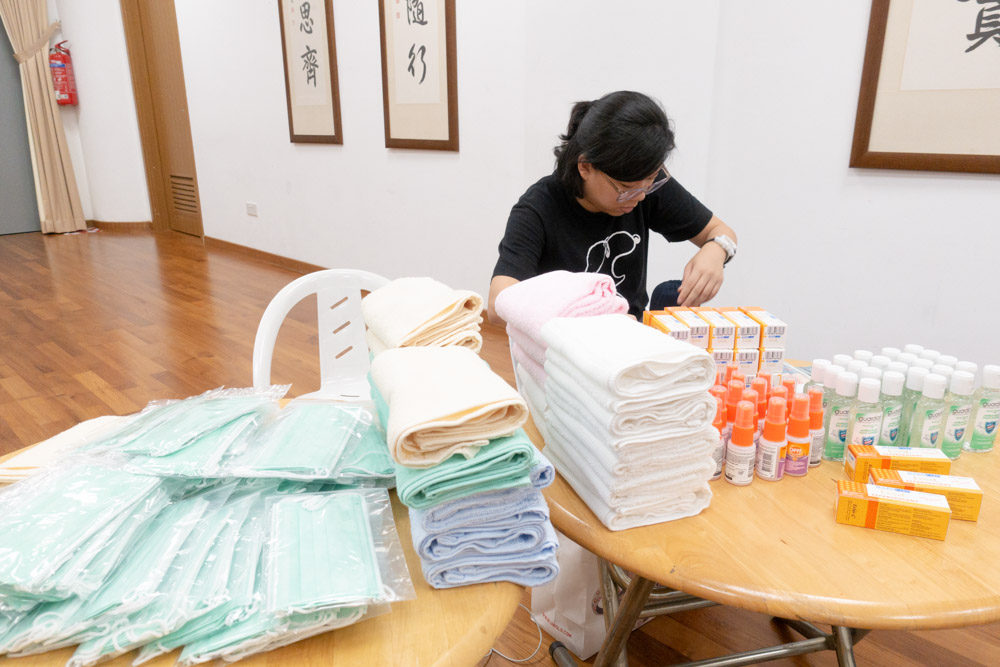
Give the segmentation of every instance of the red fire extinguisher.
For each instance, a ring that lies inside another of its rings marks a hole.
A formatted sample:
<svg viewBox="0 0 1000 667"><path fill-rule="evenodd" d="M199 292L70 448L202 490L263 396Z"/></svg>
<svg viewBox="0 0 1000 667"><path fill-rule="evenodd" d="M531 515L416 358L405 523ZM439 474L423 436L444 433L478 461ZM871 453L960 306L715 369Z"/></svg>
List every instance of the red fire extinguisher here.
<svg viewBox="0 0 1000 667"><path fill-rule="evenodd" d="M57 102L61 105L77 105L78 97L70 51L64 46L67 42L63 40L50 49L50 65Z"/></svg>

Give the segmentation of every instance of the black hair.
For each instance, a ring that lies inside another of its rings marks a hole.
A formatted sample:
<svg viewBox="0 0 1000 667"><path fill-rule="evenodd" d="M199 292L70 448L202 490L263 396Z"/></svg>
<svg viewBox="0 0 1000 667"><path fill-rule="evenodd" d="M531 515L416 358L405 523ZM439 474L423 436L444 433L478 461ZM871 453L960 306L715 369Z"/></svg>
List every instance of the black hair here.
<svg viewBox="0 0 1000 667"><path fill-rule="evenodd" d="M556 175L574 197L583 196L583 183L577 165L582 159L614 179L625 182L642 180L652 174L674 148L674 134L669 125L669 120L659 103L644 94L631 91L617 91L590 102L577 102L572 108L566 133L560 137L562 143L554 149L556 160Z"/></svg>

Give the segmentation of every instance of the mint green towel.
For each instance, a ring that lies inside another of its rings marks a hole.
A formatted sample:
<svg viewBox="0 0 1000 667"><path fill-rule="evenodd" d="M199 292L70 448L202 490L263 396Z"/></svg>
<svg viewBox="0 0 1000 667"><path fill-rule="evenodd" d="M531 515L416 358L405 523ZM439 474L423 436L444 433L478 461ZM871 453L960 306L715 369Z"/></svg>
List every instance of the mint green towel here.
<svg viewBox="0 0 1000 667"><path fill-rule="evenodd" d="M458 454L431 468L419 469L396 465L397 494L401 502L414 509L425 509L444 502L483 492L531 485L530 471L538 462L537 450L522 429L518 429L513 435L496 439L480 449L470 460Z"/></svg>

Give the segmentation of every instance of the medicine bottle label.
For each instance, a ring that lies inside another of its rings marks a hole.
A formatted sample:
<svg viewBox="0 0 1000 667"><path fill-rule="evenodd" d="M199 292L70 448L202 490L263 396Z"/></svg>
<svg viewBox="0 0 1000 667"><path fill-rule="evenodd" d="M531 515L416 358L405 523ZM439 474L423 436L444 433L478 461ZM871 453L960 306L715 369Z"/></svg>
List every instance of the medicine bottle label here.
<svg viewBox="0 0 1000 667"><path fill-rule="evenodd" d="M856 412L852 433L851 444L866 445L878 445L881 430L882 412L878 410L867 412Z"/></svg>
<svg viewBox="0 0 1000 667"><path fill-rule="evenodd" d="M899 434L899 430L901 419L902 405L889 406L883 413L881 435L879 443L883 445L887 445L891 446L895 444Z"/></svg>
<svg viewBox="0 0 1000 667"><path fill-rule="evenodd" d="M920 442L920 446L930 448L939 447L940 437L941 423L943 415L943 407L925 411L923 425L921 432Z"/></svg>

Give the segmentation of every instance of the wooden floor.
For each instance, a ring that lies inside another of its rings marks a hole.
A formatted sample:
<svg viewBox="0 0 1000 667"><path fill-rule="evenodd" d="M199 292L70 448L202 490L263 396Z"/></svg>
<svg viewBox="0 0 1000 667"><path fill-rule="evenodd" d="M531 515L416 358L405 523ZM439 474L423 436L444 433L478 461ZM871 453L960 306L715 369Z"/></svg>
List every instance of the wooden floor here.
<svg viewBox="0 0 1000 667"><path fill-rule="evenodd" d="M85 419L107 414L126 414L141 409L149 400L185 397L218 386L251 385L251 355L257 323L271 297L298 274L227 249L205 248L198 239L175 233L126 234L102 231L95 233L44 237L38 233L0 236L0 455L47 438ZM660 617L633 634L628 645L631 666L643 667L706 658L799 638L762 616L725 606ZM1000 623L967 629L929 632L873 632L857 646L858 665L1000 665ZM272 380L292 383L291 396L318 388L315 304L307 301L293 310L278 336ZM537 645L537 631L525 611L520 610L495 648L514 658L525 658ZM509 382L513 379L503 331L486 326L484 358ZM775 662L786 665L835 665L835 655L828 652ZM552 639L546 635L541 649L528 665L551 665L548 649ZM495 654L481 663L494 667L510 663ZM971 568L1000 566L996 563L968 563ZM530 607L530 593L525 593L524 604Z"/></svg>

